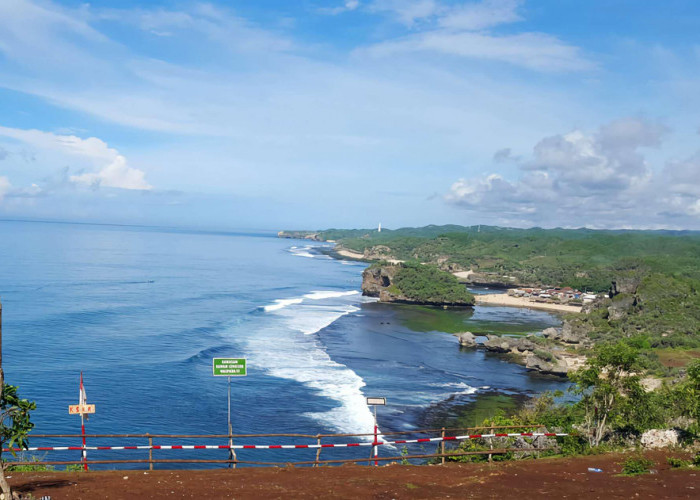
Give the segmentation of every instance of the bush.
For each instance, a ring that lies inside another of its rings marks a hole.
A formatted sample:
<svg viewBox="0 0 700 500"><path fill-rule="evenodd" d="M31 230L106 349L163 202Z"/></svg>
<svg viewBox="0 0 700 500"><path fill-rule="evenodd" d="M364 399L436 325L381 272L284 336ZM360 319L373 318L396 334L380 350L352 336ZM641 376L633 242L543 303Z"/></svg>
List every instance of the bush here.
<svg viewBox="0 0 700 500"><path fill-rule="evenodd" d="M536 356L548 362L552 362L555 360L555 356L551 353L547 351L536 349L533 351Z"/></svg>
<svg viewBox="0 0 700 500"><path fill-rule="evenodd" d="M684 468L689 466L693 464L690 460L686 460L674 457L668 457L667 460L668 464L673 468Z"/></svg>
<svg viewBox="0 0 700 500"><path fill-rule="evenodd" d="M631 476L639 475L648 473L650 468L654 463L653 461L646 458L639 456L641 457L631 457L627 459L621 463L622 467L622 475Z"/></svg>

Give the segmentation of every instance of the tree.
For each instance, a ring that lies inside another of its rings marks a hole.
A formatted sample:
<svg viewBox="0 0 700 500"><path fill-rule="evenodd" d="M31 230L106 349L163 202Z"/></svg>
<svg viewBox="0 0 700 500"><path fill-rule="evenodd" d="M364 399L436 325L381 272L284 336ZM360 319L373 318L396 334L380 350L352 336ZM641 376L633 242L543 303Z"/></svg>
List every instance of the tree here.
<svg viewBox="0 0 700 500"><path fill-rule="evenodd" d="M575 385L572 391L582 396L579 403L584 409L584 426L588 434L589 446L597 447L612 427L625 427L634 422L640 412L645 411L642 401L646 395L635 372L641 368L637 350L622 342L618 343L599 346L595 355L589 359L584 367L570 376Z"/></svg>
<svg viewBox="0 0 700 500"><path fill-rule="evenodd" d="M28 448L28 434L34 426L30 419L30 411L36 409L36 403L19 397L17 387L4 383L4 373L0 367L0 461L2 449L6 447L11 448ZM0 487L5 499L13 498L11 489L5 478L6 464L3 460L0 469ZM14 451L10 452L15 455Z"/></svg>

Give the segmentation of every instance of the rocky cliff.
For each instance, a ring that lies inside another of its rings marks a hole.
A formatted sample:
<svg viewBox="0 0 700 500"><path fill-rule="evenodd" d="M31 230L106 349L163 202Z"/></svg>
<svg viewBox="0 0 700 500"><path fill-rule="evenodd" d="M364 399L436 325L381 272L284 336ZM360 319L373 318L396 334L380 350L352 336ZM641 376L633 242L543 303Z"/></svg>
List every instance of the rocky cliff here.
<svg viewBox="0 0 700 500"><path fill-rule="evenodd" d="M463 285L459 284L454 276L441 270L434 266L423 266L419 264L412 264L401 263L397 264L372 265L363 272L362 290L364 296L377 297L382 302L388 302L440 306L471 306L474 302L474 298Z"/></svg>
<svg viewBox="0 0 700 500"><path fill-rule="evenodd" d="M308 231L279 231L277 234L278 238L297 239L306 239L316 241L325 241L320 237L318 232Z"/></svg>

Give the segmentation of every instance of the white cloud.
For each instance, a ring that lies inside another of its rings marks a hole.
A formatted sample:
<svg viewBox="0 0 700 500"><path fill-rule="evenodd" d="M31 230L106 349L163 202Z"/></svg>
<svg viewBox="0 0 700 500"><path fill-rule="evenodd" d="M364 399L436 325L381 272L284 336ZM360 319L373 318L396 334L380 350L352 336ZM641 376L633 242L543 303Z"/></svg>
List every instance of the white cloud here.
<svg viewBox="0 0 700 500"><path fill-rule="evenodd" d="M466 58L498 61L535 70L555 72L589 70L595 68L594 64L581 55L579 48L565 43L553 36L541 33L527 33L499 36L474 32L455 32L448 30L434 30L376 44L361 51L376 58L385 58L404 53L434 53Z"/></svg>
<svg viewBox="0 0 700 500"><path fill-rule="evenodd" d="M436 0L376 0L370 7L370 10L374 12L387 12L400 23L410 27L414 26L417 22L430 18L443 9Z"/></svg>
<svg viewBox="0 0 700 500"><path fill-rule="evenodd" d="M145 180L145 172L129 166L125 157L115 149L111 148L103 141L94 137L84 139L71 135L62 135L36 130L25 130L0 126L0 135L14 139L43 150L50 150L70 156L79 157L88 161L99 170L70 176L70 181L79 184L88 185L92 187L106 187L135 190L149 190L153 187Z"/></svg>
<svg viewBox="0 0 700 500"><path fill-rule="evenodd" d="M334 7L326 7L317 9L318 13L329 15L336 15L356 10L360 6L360 2L357 0L346 0L340 6Z"/></svg>
<svg viewBox="0 0 700 500"><path fill-rule="evenodd" d="M4 176L0 176L0 200L1 202L10 190L12 186L8 178Z"/></svg>
<svg viewBox="0 0 700 500"><path fill-rule="evenodd" d="M437 22L439 26L450 29L469 30L480 30L507 23L511 23L523 20L517 12L518 7L523 3L522 0L483 0L485 1L474 3L470 3L453 7L440 16Z"/></svg>
<svg viewBox="0 0 700 500"><path fill-rule="evenodd" d="M578 130L571 133L544 138L534 146L532 159L520 164L520 176L514 181L497 174L458 179L445 196L447 202L466 209L487 214L495 221L518 221L522 224L563 225L581 225L599 227L656 227L671 220L695 226L699 223L688 218L700 215L700 152L683 161L667 163L663 171L655 171L645 158L644 149L658 147L667 131L664 126L641 119L629 118L608 123L590 135Z"/></svg>

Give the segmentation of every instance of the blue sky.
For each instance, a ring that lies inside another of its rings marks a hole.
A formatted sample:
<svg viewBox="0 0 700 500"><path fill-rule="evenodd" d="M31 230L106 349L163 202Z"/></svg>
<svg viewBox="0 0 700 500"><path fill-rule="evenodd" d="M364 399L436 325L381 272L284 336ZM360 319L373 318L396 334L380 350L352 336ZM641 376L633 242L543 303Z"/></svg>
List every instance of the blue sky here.
<svg viewBox="0 0 700 500"><path fill-rule="evenodd" d="M694 1L574 0L490 0L474 1L394 0L176 2L0 0L0 217L232 228L303 228L422 225L432 223L700 229L700 4Z"/></svg>

